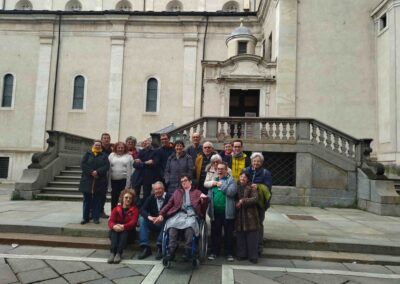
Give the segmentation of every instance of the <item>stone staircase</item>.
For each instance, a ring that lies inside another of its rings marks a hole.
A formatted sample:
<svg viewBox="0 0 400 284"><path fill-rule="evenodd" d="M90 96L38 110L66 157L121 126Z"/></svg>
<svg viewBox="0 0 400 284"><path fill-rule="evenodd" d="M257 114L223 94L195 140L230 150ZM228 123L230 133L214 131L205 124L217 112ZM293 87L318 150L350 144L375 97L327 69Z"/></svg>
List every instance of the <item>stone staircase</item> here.
<svg viewBox="0 0 400 284"><path fill-rule="evenodd" d="M59 175L55 176L53 181L49 182L42 190L41 193L36 195L36 199L49 200L77 201L82 201L83 197L81 192L79 192L79 183L81 176L82 170L81 172L80 166L69 166L62 170ZM110 200L110 196L111 195L107 194L107 200Z"/></svg>

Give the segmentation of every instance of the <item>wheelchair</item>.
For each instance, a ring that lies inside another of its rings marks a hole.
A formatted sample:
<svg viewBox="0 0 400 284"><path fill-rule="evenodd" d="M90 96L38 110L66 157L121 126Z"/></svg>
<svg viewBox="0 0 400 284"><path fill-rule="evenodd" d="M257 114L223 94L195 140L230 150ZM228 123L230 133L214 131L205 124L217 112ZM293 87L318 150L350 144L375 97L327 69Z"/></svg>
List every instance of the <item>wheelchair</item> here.
<svg viewBox="0 0 400 284"><path fill-rule="evenodd" d="M199 235L193 237L192 241L191 254L191 264L194 269L201 263L203 263L207 256L208 238L208 231L207 224L205 219L200 219L202 220L198 220L199 224ZM162 246L163 258L162 263L165 268L170 268L171 266L172 259L167 258L168 250L169 250L168 246L169 242L169 234L168 230L163 230ZM179 236L177 240L180 240Z"/></svg>

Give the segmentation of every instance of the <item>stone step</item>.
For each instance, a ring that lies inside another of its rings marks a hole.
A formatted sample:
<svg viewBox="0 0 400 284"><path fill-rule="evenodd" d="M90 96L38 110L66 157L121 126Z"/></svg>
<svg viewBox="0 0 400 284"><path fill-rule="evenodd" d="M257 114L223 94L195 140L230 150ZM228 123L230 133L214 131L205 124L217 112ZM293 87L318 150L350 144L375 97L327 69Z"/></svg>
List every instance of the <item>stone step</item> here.
<svg viewBox="0 0 400 284"><path fill-rule="evenodd" d="M49 182L47 186L52 187L58 187L75 188L79 188L79 181L73 182L57 181L51 181L53 182Z"/></svg>
<svg viewBox="0 0 400 284"><path fill-rule="evenodd" d="M65 170L67 170L80 171L81 169L82 168L78 165L79 166L67 166Z"/></svg>
<svg viewBox="0 0 400 284"><path fill-rule="evenodd" d="M64 175L66 176L60 175L56 176L55 175L54 181L59 181L70 182L74 182L78 181L79 182L81 177L79 176L70 176Z"/></svg>
<svg viewBox="0 0 400 284"><path fill-rule="evenodd" d="M43 192L36 195L36 199L45 200L64 201L81 201L83 200L83 196L82 194L66 193L49 193ZM107 201L109 201L111 200L111 196L109 195L107 195Z"/></svg>
<svg viewBox="0 0 400 284"><path fill-rule="evenodd" d="M54 194L55 193L72 194L77 194L82 195L81 191L80 193L78 186L77 188L57 187L45 187L42 189L42 193L50 193Z"/></svg>
<svg viewBox="0 0 400 284"><path fill-rule="evenodd" d="M400 256L386 255L376 254L354 253L345 252L325 251L306 250L286 249L268 248L264 248L263 251L262 256L268 258L276 258L283 259L281 258L292 259L313 260L335 262L354 262L364 264L394 265L400 265Z"/></svg>
<svg viewBox="0 0 400 284"><path fill-rule="evenodd" d="M60 175L63 176L78 176L80 177L82 173L82 171L78 170L80 171L76 170L64 170L60 172Z"/></svg>

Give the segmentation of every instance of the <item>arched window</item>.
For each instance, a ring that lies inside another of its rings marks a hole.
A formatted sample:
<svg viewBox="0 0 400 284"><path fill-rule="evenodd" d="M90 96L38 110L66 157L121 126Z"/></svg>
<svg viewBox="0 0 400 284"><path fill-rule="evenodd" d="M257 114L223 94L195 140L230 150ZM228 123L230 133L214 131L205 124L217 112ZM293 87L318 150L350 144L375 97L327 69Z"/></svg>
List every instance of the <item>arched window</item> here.
<svg viewBox="0 0 400 284"><path fill-rule="evenodd" d="M2 107L11 107L12 105L12 100L14 84L14 76L11 74L6 74L3 79L2 99L1 106Z"/></svg>
<svg viewBox="0 0 400 284"><path fill-rule="evenodd" d="M147 82L147 86L146 105L146 112L156 112L157 110L157 103L158 87L158 83L157 79L153 78L150 78Z"/></svg>
<svg viewBox="0 0 400 284"><path fill-rule="evenodd" d="M65 10L68 11L80 11L82 10L82 6L80 2L81 1L75 0L71 0L69 1L68 1L65 7Z"/></svg>
<svg viewBox="0 0 400 284"><path fill-rule="evenodd" d="M28 0L21 0L17 2L15 9L18 10L32 10L33 8L32 3Z"/></svg>
<svg viewBox="0 0 400 284"><path fill-rule="evenodd" d="M122 0L118 2L116 6L116 10L121 11L130 11L132 10L132 6L130 2L126 0Z"/></svg>
<svg viewBox="0 0 400 284"><path fill-rule="evenodd" d="M84 101L85 82L85 78L83 76L79 75L75 77L74 82L73 100L72 109L83 109Z"/></svg>
<svg viewBox="0 0 400 284"><path fill-rule="evenodd" d="M181 2L176 0L172 0L174 1L170 1L167 5L166 10L172 12L178 12L183 10L183 6Z"/></svg>
<svg viewBox="0 0 400 284"><path fill-rule="evenodd" d="M239 10L239 4L235 1L230 1L226 3L225 3L222 9L225 12L238 12Z"/></svg>

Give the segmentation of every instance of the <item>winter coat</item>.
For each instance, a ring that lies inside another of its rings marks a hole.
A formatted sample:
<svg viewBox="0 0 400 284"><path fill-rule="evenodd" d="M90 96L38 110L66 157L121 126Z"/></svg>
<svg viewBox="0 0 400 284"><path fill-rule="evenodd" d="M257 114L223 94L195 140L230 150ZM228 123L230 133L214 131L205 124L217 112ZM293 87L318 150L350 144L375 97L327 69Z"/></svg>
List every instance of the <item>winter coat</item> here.
<svg viewBox="0 0 400 284"><path fill-rule="evenodd" d="M89 151L85 153L82 159L81 164L82 173L79 187L79 191L83 193L91 193L93 189L94 194L103 194L106 192L108 185L108 180L107 173L110 166L107 153L102 152L95 156L90 149ZM94 178L90 175L93 170L97 171L98 177Z"/></svg>
<svg viewBox="0 0 400 284"><path fill-rule="evenodd" d="M259 194L260 199L265 199L264 206L260 206L261 209L266 210L270 207L270 202L272 195L272 180L271 173L266 169L262 167L255 170L253 170L251 166L250 166L245 169L251 176L251 183L257 184L258 186ZM269 190L269 196L265 191L265 190ZM264 186L259 186L259 185L263 185L267 188L262 187Z"/></svg>
<svg viewBox="0 0 400 284"><path fill-rule="evenodd" d="M161 209L160 214L165 218L171 217L175 214L181 210L184 198L185 190L179 187L173 194L166 205ZM202 204L200 196L202 193L201 191L192 187L189 192L191 203L196 214L198 216L201 218L204 218L207 207L208 202L206 197Z"/></svg>
<svg viewBox="0 0 400 284"><path fill-rule="evenodd" d="M223 183L219 189L226 193L225 194L226 201L225 206L226 204L225 211L225 219L234 219L235 217L235 198L237 191L236 183L232 177L228 175L227 181ZM212 221L214 220L214 205L213 190L211 187L208 191L209 204L208 213L209 216Z"/></svg>
<svg viewBox="0 0 400 284"><path fill-rule="evenodd" d="M159 176L157 168L155 153L155 150L151 149L142 149L139 153L138 159L142 160L139 163L135 162L133 164L135 171L132 176L131 181L132 187L136 189L140 188L140 186L145 185L153 184L155 181L159 180ZM150 165L145 164L145 161L153 160L154 164Z"/></svg>
<svg viewBox="0 0 400 284"><path fill-rule="evenodd" d="M158 172L158 173L160 177L164 177L166 165L167 165L167 162L170 156L175 153L175 149L172 147L159 147L159 148L155 150L155 155L157 164Z"/></svg>
<svg viewBox="0 0 400 284"><path fill-rule="evenodd" d="M238 179L239 181L239 177L242 171L251 164L250 159L246 154L242 152L238 157L234 155L228 156L226 157L226 161L228 165L232 170L232 175L237 183Z"/></svg>
<svg viewBox="0 0 400 284"><path fill-rule="evenodd" d="M177 157L175 153L168 158L167 163L165 170L164 179L166 184L168 188L168 192L173 193L176 189L180 187L180 178L183 174L187 175L192 179L194 168L192 157L183 152L181 156Z"/></svg>
<svg viewBox="0 0 400 284"><path fill-rule="evenodd" d="M157 204L157 200L154 194L149 195L143 204L140 209L140 215L147 220L149 216L156 217L159 215L158 205ZM161 207L161 209L167 204L171 196L168 192L165 195L164 201Z"/></svg>
<svg viewBox="0 0 400 284"><path fill-rule="evenodd" d="M135 228L136 227L139 215L139 211L137 207L135 206L130 207L124 217L123 210L123 209L121 205L119 205L113 209L110 217L108 222L108 226L110 230L113 230L113 226L117 224L123 224L124 226L124 230L131 230Z"/></svg>
<svg viewBox="0 0 400 284"><path fill-rule="evenodd" d="M237 187L237 191L236 202L242 199L242 203L240 209L236 209L235 228L236 231L242 232L259 230L260 226L258 211L257 207L258 195L257 189L253 191L250 184L244 186L238 183Z"/></svg>
<svg viewBox="0 0 400 284"><path fill-rule="evenodd" d="M204 187L207 188L211 188L212 186L212 184L218 176L216 169L210 164L208 166L207 164L205 171L207 172L206 177L204 183ZM228 175L232 175L232 172L230 168L228 168L228 172L227 170Z"/></svg>

